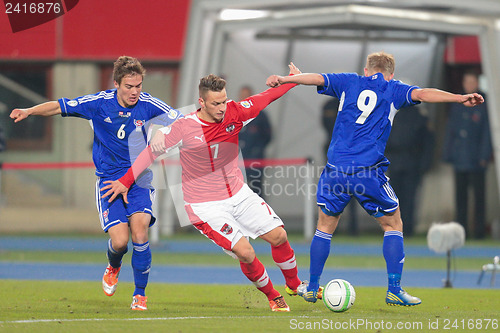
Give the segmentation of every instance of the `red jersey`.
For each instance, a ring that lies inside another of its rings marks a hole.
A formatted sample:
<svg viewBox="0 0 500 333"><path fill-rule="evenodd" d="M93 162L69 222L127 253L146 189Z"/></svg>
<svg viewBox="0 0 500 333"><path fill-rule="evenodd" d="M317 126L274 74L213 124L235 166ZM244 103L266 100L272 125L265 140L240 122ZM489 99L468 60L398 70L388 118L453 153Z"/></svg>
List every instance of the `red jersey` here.
<svg viewBox="0 0 500 333"><path fill-rule="evenodd" d="M182 171L182 187L184 195L184 200L188 203L196 203L223 200L233 196L242 188L244 181L242 173L238 166L239 149L238 144L238 135L244 125L252 120L267 106L296 85L288 84L268 89L262 93L250 97L240 102L228 101L223 121L211 123L201 120L198 116L199 110L175 121L165 135L165 145L169 150L179 146ZM129 188L134 181L134 175L138 175L153 162L156 157L148 146L139 156L134 164L119 181Z"/></svg>

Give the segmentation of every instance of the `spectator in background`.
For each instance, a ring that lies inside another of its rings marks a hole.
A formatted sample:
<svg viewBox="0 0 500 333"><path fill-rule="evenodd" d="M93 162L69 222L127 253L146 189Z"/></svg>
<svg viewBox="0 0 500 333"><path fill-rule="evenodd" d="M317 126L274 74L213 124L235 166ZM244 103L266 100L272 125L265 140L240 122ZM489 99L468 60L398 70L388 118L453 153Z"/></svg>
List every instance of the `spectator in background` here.
<svg viewBox="0 0 500 333"><path fill-rule="evenodd" d="M327 134L325 142L323 148L325 155L327 154L330 143L331 137L332 139L333 130L337 115L339 106L339 102L338 98L334 97L329 97L327 102L323 105L322 112L322 125Z"/></svg>
<svg viewBox="0 0 500 333"><path fill-rule="evenodd" d="M412 236L416 225L415 220L415 210L417 195L417 191L422 179L423 175L430 167L432 162L433 150L434 136L428 127L428 118L422 114L421 107L411 106L402 109L395 116L391 133L387 143L385 152L386 156L391 162L388 171L391 184L394 190L398 195L401 208L401 215L403 222L403 232L405 236Z"/></svg>
<svg viewBox="0 0 500 333"><path fill-rule="evenodd" d="M245 161L256 160L260 160L265 158L265 150L272 138L272 128L269 119L265 110L262 110L258 116L242 129L239 135L239 144L243 157ZM257 166L259 163L250 163L250 165L245 168L248 185L254 192L263 197L262 183L263 169ZM245 85L240 88L239 95L239 100L242 101L253 95L253 89L249 86Z"/></svg>
<svg viewBox="0 0 500 333"><path fill-rule="evenodd" d="M6 148L6 142L5 135L4 131L2 127L0 127L0 152L4 151ZM0 163L0 169L1 167L1 161Z"/></svg>
<svg viewBox="0 0 500 333"><path fill-rule="evenodd" d="M474 237L480 239L485 237L485 213L486 209L485 186L485 180L486 168L492 157L492 145L490 135L487 106L483 104L471 109L459 104L451 104L446 132L443 156L444 161L452 164L455 172L455 191L456 219L465 229L469 235L468 220L468 203L469 199L468 190L472 188L474 195L474 211L472 216L474 225ZM464 94L479 90L479 77L477 73L471 72L466 72L463 77L462 83Z"/></svg>

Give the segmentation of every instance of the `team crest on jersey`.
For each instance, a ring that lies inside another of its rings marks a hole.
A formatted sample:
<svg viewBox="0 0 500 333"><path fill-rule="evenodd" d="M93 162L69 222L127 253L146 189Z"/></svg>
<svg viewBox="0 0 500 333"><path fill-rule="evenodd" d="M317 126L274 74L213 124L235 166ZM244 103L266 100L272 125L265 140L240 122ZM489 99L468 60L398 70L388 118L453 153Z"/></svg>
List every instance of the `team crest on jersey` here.
<svg viewBox="0 0 500 333"><path fill-rule="evenodd" d="M74 107L78 105L78 101L76 100L71 100L67 102L68 105L72 107Z"/></svg>
<svg viewBox="0 0 500 333"><path fill-rule="evenodd" d="M235 125L233 123L229 124L226 128L226 132L231 133L235 130Z"/></svg>
<svg viewBox="0 0 500 333"><path fill-rule="evenodd" d="M249 108L253 105L252 104L251 100L247 100L249 101L241 101L240 104L242 106L245 108Z"/></svg>
<svg viewBox="0 0 500 333"><path fill-rule="evenodd" d="M229 225L226 223L221 229L220 231L224 234L228 235L232 233L233 232L233 228Z"/></svg>
<svg viewBox="0 0 500 333"><path fill-rule="evenodd" d="M131 116L131 112L127 112L119 111L119 116L122 117L129 117Z"/></svg>
<svg viewBox="0 0 500 333"><path fill-rule="evenodd" d="M145 120L138 120L134 119L134 124L136 127L140 127L144 126L145 122Z"/></svg>

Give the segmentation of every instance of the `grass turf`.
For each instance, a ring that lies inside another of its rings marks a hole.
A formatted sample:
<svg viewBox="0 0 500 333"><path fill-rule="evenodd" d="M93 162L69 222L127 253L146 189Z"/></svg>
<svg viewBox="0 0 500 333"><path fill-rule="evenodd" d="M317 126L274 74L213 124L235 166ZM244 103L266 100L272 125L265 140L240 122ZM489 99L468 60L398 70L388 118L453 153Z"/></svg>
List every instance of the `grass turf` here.
<svg viewBox="0 0 500 333"><path fill-rule="evenodd" d="M145 312L133 312L129 309L133 284L121 282L117 293L112 298L104 296L101 290L100 281L90 282L17 281L0 279L0 290L3 301L0 305L0 332L87 332L108 332L114 329L126 332L143 331L146 327L149 332L268 332L297 331L342 331L365 332L408 331L439 332L460 331L499 331L498 324L500 303L496 290L432 289L412 288L407 291L423 299L422 305L410 308L386 306L384 302L385 288L356 287L357 299L353 308L344 313L332 313L321 303L309 304L298 298L285 297L292 309L291 313L271 313L266 298L250 284L241 286L161 284L153 283L148 284L149 310ZM0 261L26 261L106 263L104 252L12 251L0 250ZM177 254L152 251L154 264L207 264L225 266L235 266L235 261L225 254ZM328 260L327 267L349 267L384 268L385 263L382 257L340 256L333 255ZM445 258L408 257L404 269L445 269ZM477 269L479 263L489 262L492 258L457 258L456 269ZM339 237L338 242L356 242L364 244L380 244L380 237L361 237L357 239ZM309 263L308 255L298 255L297 260L300 267L307 267ZM258 255L265 265L273 265L271 255ZM415 238L404 242L420 245L426 243L424 238ZM200 240L200 235L179 237ZM412 325L411 329L396 329L398 324L405 328ZM292 237L292 242L302 241Z"/></svg>
<svg viewBox="0 0 500 333"><path fill-rule="evenodd" d="M265 297L252 286L224 285L148 284L148 311L136 312L129 309L133 287L131 283L120 283L117 293L112 297L106 297L101 290L100 281L92 282L17 281L1 280L2 298L7 301L0 303L0 332L111 332L117 330L124 332L137 332L146 329L150 332L267 332L300 331L342 331L365 332L408 331L438 332L465 331L498 332L500 299L489 290L449 289L432 289L412 288L409 292L422 298L423 304L413 307L399 307L387 306L384 302L385 288L356 287L357 298L353 307L345 313L332 313L320 302L310 304L297 297L285 297L292 310L288 313L271 313ZM283 290L283 286L278 286L278 290Z"/></svg>

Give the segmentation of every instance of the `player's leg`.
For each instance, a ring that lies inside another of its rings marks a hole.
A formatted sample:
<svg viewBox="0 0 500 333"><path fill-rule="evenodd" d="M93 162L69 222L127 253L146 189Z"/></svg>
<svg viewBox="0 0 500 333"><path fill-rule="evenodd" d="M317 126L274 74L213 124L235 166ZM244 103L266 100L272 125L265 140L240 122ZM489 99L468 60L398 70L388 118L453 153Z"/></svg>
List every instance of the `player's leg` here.
<svg viewBox="0 0 500 333"><path fill-rule="evenodd" d="M244 185L240 191L231 199L234 205L233 215L240 231L246 236L254 238L259 237L270 243L272 250L272 255L274 260L284 275L287 287L291 291L295 291L301 282L297 275L298 272L294 253L288 241L286 232L283 226L283 222L270 206L258 195L251 190L247 185ZM280 300L279 303L285 303Z"/></svg>
<svg viewBox="0 0 500 333"><path fill-rule="evenodd" d="M108 233L110 237L108 241L108 249L107 251L108 265L103 276L103 291L108 296L113 296L117 287L119 272L120 273L123 255L127 253L128 249L127 245L129 236L128 224L124 223L119 223L109 228Z"/></svg>
<svg viewBox="0 0 500 333"><path fill-rule="evenodd" d="M383 252L384 258L386 262L388 278L388 290L386 298L386 304L403 305L416 305L421 303L420 299L409 295L401 288L400 284L404 261L405 258L403 240L403 222L401 218L399 206L399 201L392 187L388 182L389 178L385 174L388 164L377 167L368 168L352 180L356 182L354 195L358 201L369 214L376 218L384 231Z"/></svg>
<svg viewBox="0 0 500 333"><path fill-rule="evenodd" d="M185 205L186 211L191 223L204 235L222 248L227 253L239 260L241 269L243 273L260 291L264 293L269 300L271 308L275 311L290 311L279 292L275 290L264 266L255 255L254 250L247 238L247 231L235 220L233 209L236 201L233 197L222 201L190 204ZM248 191L253 192L247 187Z"/></svg>
<svg viewBox="0 0 500 333"><path fill-rule="evenodd" d="M133 251L131 260L134 277L135 289L133 293L133 301L131 307L134 310L147 310L145 291L148 281L150 268L151 268L152 257L148 239L148 231L151 219L151 215L148 213L135 213L129 217L132 237Z"/></svg>
<svg viewBox="0 0 500 333"><path fill-rule="evenodd" d="M240 262L240 266L243 273L256 287L259 290L265 294L269 301L272 311L289 311L289 308L282 296L274 287L264 266L256 256L253 248L250 243L245 237L241 237L232 248L232 252L237 256Z"/></svg>
<svg viewBox="0 0 500 333"><path fill-rule="evenodd" d="M386 303L392 305L401 305L406 306L417 305L421 303L421 300L406 293L401 287L401 279L405 257L404 251L403 232L403 223L401 219L399 207L395 211L378 217L376 218L384 231L383 253L386 263L388 278L388 290L386 298Z"/></svg>
<svg viewBox="0 0 500 333"><path fill-rule="evenodd" d="M108 203L107 198L102 199L100 189L103 185L103 179L98 179L96 183L96 204L98 211L102 229L109 234L110 238L107 245L107 252L108 264L103 276L102 283L104 293L108 296L112 296L115 292L117 287L119 272L120 272L122 259L127 250L127 245L129 236L128 221L124 204L122 199L118 198L111 203Z"/></svg>
<svg viewBox="0 0 500 333"><path fill-rule="evenodd" d="M310 246L310 279L306 293L302 296L306 301L315 303L321 294L320 279L326 261L330 253L331 239L334 231L336 230L341 214L349 202L351 198L346 185L349 184L348 175L342 173L342 171L327 164L322 172L318 184L317 196L318 212L318 218L317 227Z"/></svg>
<svg viewBox="0 0 500 333"><path fill-rule="evenodd" d="M284 228L279 226L259 237L271 244L272 257L276 264L280 269L286 281L286 292L290 295L297 295L297 289L301 283L301 282L298 276L298 272L295 255L293 250L291 247L287 238L287 234Z"/></svg>
<svg viewBox="0 0 500 333"><path fill-rule="evenodd" d="M307 288L307 292L303 296L306 301L315 303L319 295L318 293L320 290L320 286L319 282L327 259L330 253L331 241L332 236L337 227L340 218L340 214L335 214L331 212L323 206L318 207L318 221L316 230L310 246L310 280Z"/></svg>
<svg viewBox="0 0 500 333"><path fill-rule="evenodd" d="M133 300L131 306L132 310L147 310L145 291L148 281L150 268L151 268L152 257L148 239L148 234L149 228L156 220L152 214L152 204L155 192L153 188L144 188L134 184L130 189L128 195L129 204L127 206L127 211L133 247L132 259L131 261L134 277L135 288L133 294Z"/></svg>

